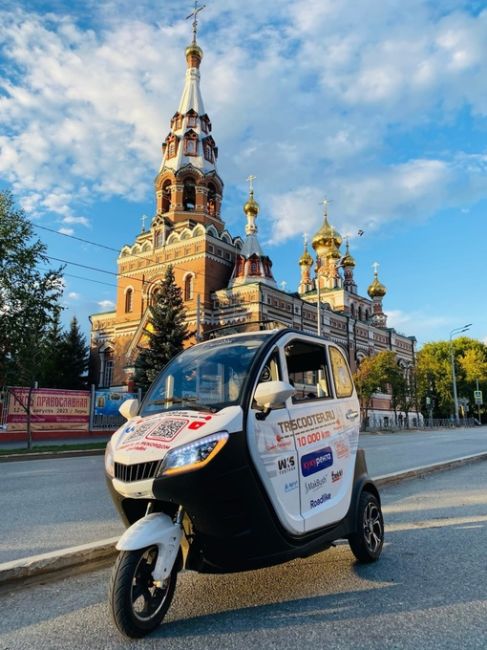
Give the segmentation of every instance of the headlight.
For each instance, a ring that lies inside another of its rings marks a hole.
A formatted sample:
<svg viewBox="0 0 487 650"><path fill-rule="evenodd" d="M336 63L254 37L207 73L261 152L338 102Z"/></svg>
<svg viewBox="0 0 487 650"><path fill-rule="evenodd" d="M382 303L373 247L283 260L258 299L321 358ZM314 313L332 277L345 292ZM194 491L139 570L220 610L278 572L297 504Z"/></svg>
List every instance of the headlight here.
<svg viewBox="0 0 487 650"><path fill-rule="evenodd" d="M114 476L114 457L113 453L112 444L110 440L107 444L105 452L105 469L108 475L113 478Z"/></svg>
<svg viewBox="0 0 487 650"><path fill-rule="evenodd" d="M228 439L229 435L227 432L220 432L171 450L165 457L158 473L159 476L173 475L179 473L196 470L208 464L223 447Z"/></svg>

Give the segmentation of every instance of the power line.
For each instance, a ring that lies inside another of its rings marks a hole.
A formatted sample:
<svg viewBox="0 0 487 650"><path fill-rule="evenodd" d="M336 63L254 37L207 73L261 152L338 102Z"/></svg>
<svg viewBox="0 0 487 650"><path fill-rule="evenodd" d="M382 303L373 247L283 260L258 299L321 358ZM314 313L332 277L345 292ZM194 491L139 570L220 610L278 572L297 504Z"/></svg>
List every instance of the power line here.
<svg viewBox="0 0 487 650"><path fill-rule="evenodd" d="M63 273L63 277L69 277L83 280L88 281L95 283L101 284L112 287L117 287L117 285L113 283L110 283L97 280L89 278L68 273ZM48 270L48 267L42 267L43 269Z"/></svg>

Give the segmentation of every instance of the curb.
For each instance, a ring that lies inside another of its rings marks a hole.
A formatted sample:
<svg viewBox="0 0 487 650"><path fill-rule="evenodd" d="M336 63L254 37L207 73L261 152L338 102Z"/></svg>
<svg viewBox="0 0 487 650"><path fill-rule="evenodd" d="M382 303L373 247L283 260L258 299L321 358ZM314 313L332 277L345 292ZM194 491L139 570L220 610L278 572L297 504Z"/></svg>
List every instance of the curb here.
<svg viewBox="0 0 487 650"><path fill-rule="evenodd" d="M0 463L5 462L13 462L37 460L59 458L72 458L86 456L104 455L106 449L100 448L102 449L94 449L59 451L38 452L19 454L14 453L6 455L0 455Z"/></svg>
<svg viewBox="0 0 487 650"><path fill-rule="evenodd" d="M118 551L114 548L120 537L115 537L81 545L24 558L0 564L0 587L16 582L40 576L49 576L66 568L86 567L115 557Z"/></svg>
<svg viewBox="0 0 487 650"><path fill-rule="evenodd" d="M12 561L0 564L0 588L5 586L39 576L50 577L64 569L72 569L81 567L87 570L115 557L118 551L114 548L120 537L116 537L95 542ZM433 473L447 470L478 461L487 460L487 451L482 453L462 457L448 461L415 468L410 470L392 473L373 478L375 484L379 487L401 482L410 479L423 477Z"/></svg>

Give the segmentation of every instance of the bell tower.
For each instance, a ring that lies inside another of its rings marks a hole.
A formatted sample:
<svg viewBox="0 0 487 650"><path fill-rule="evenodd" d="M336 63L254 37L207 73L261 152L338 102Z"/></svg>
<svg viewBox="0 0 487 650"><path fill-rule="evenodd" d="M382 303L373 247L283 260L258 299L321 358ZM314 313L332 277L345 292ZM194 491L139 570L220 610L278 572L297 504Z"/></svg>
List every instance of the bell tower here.
<svg viewBox="0 0 487 650"><path fill-rule="evenodd" d="M221 207L223 191L223 183L216 170L216 162L218 155L218 149L212 135L212 124L205 110L200 90L200 65L203 58L203 51L197 42L197 15L205 7L198 7L195 2L195 9L188 17L193 17L193 39L185 52L187 66L184 86L178 109L170 121L170 130L162 145L162 160L159 171L155 179L156 209L156 219L171 231L181 229L189 224L193 226L199 223L205 226L213 225L220 234L225 229L221 216Z"/></svg>

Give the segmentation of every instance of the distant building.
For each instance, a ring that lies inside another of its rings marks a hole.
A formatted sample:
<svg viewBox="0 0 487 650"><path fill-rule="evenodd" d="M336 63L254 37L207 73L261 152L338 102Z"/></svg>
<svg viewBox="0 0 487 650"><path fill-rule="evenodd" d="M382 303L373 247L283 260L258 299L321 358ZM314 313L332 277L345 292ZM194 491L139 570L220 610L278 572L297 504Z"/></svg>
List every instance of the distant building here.
<svg viewBox="0 0 487 650"><path fill-rule="evenodd" d="M148 323L149 307L156 297L167 266L172 264L177 282L181 288L187 313L187 322L197 341L214 329L230 325L248 326L257 321L268 321L310 332L320 331L323 337L335 341L347 351L352 369L356 368L361 359L382 350L393 350L405 371L414 364L415 338L401 335L388 326L381 302L387 290L379 280L376 269L367 297L359 296L354 278L355 259L350 255L348 240L342 253L342 238L329 222L326 208L322 226L312 239L316 260L309 254L307 242L299 261L301 276L297 293L290 293L279 288L273 274L271 260L259 244L257 222L259 210L250 177L249 197L243 208L246 218L245 239L232 236L226 228L221 213L224 184L217 171L218 149L212 135L212 125L204 106L200 90L200 69L203 53L195 39L186 49L187 69L183 92L177 109L170 122L170 130L162 145L162 160L155 182L156 211L147 229L143 227L133 243L122 247L118 260L118 284L115 310L91 315L91 373L98 386L132 389L135 359L145 342L144 330ZM389 412L389 398L378 396L370 413ZM321 304L319 325L317 302Z"/></svg>

